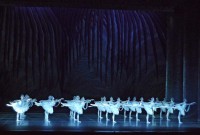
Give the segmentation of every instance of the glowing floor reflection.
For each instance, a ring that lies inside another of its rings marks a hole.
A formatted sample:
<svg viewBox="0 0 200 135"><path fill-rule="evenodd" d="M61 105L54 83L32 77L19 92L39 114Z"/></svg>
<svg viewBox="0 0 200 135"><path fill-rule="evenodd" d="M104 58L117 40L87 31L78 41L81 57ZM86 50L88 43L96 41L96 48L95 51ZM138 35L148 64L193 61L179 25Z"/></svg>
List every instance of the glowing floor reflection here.
<svg viewBox="0 0 200 135"><path fill-rule="evenodd" d="M145 120L147 116L143 115L140 115L140 120L142 121L136 122L134 117L130 121L128 118L124 119L122 115L116 116L116 119L117 123L113 124L111 120L107 122L104 117L102 120L98 120L96 114L85 114L81 116L80 117L81 123L78 123L74 121L69 118L69 114L61 113L56 113L52 115L49 116L50 121L46 122L43 120L44 116L42 113L27 113L26 119L23 121L16 122L15 119L16 114L12 113L7 114L5 113L0 113L0 123L1 129L8 131L55 131L78 132L159 132L182 132L195 130L196 131L200 131L200 123L194 120L187 118L183 119L184 124L179 124L176 117L171 116L171 121L166 121L166 119L164 119L160 120L158 116L154 119L153 118L151 124L146 124Z"/></svg>

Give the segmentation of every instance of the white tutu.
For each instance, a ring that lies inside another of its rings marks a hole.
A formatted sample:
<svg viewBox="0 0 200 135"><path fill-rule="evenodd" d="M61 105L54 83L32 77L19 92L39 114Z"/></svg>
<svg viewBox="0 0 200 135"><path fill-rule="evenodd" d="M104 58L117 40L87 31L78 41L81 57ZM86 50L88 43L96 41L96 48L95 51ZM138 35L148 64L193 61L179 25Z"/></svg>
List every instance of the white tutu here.
<svg viewBox="0 0 200 135"><path fill-rule="evenodd" d="M144 108L147 113L147 114L152 115L154 114L150 104L144 104Z"/></svg>
<svg viewBox="0 0 200 135"><path fill-rule="evenodd" d="M138 113L142 113L142 108L138 107L137 106L136 110Z"/></svg>
<svg viewBox="0 0 200 135"><path fill-rule="evenodd" d="M110 107L112 113L116 115L119 115L119 108L115 105L114 105Z"/></svg>
<svg viewBox="0 0 200 135"><path fill-rule="evenodd" d="M107 103L102 104L104 105L105 109L108 113L112 113L112 111L110 105Z"/></svg>
<svg viewBox="0 0 200 135"><path fill-rule="evenodd" d="M34 103L38 106L41 106L47 113L52 114L53 114L54 110L53 112L53 108L55 105L56 104L54 100L42 100L40 101L38 102L40 103Z"/></svg>
<svg viewBox="0 0 200 135"><path fill-rule="evenodd" d="M98 110L105 112L106 109L105 108L101 102L95 102L96 107L97 105Z"/></svg>
<svg viewBox="0 0 200 135"><path fill-rule="evenodd" d="M12 107L15 112L20 113L25 113L27 110L28 112L28 110L32 105L33 100L31 99L28 100L28 99L24 101L18 100L16 100L12 102L9 102L11 103L6 105Z"/></svg>

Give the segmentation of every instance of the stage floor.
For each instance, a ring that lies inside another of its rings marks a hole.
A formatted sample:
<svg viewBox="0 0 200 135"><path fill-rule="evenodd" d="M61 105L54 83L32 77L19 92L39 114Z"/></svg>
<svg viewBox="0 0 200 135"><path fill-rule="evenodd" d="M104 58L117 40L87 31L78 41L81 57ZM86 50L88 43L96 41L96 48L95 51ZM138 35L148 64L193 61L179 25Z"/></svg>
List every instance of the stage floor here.
<svg viewBox="0 0 200 135"><path fill-rule="evenodd" d="M167 122L165 117L161 121L158 116L152 120L150 116L151 123L150 124L146 124L146 116L144 115L139 115L139 117L141 121L136 123L135 118L134 116L132 120L127 119L129 118L124 119L122 115L116 116L116 119L117 123L113 124L111 120L107 122L106 123L105 116L106 115L102 115L105 117L100 121L98 121L97 116L96 114L84 114L80 116L81 123L74 122L74 121L69 118L69 114L61 113L55 113L49 116L49 118L50 122L48 123L44 122L43 117L44 119L44 114L40 113L26 113L26 119L23 121L17 122L15 121L16 117L16 113L0 113L0 124L1 130L15 132L28 132L32 131L47 132L52 132L50 131L56 132L60 131L65 132L93 132L98 133L96 132L103 133L128 133L137 132L135 133L142 132L157 132L161 133L178 132L200 132L200 122L187 118L182 119L183 123L179 124L177 121L177 117L173 116L171 116L171 121ZM111 119L111 115L109 115L110 120Z"/></svg>

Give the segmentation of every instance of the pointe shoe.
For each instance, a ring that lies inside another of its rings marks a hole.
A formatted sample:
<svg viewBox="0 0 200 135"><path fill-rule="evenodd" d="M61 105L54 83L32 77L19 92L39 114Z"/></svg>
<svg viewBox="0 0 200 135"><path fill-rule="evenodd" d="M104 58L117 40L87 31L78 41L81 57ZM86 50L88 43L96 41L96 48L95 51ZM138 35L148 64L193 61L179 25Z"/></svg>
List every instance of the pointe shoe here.
<svg viewBox="0 0 200 135"><path fill-rule="evenodd" d="M148 124L152 123L148 121L147 124Z"/></svg>
<svg viewBox="0 0 200 135"><path fill-rule="evenodd" d="M76 121L79 123L81 123L81 121Z"/></svg>

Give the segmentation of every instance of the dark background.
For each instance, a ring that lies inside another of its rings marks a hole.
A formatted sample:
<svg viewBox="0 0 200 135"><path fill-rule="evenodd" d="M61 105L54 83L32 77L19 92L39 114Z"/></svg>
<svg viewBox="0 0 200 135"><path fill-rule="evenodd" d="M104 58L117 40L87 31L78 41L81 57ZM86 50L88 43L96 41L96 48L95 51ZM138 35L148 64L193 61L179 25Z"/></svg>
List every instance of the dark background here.
<svg viewBox="0 0 200 135"><path fill-rule="evenodd" d="M2 1L0 9L0 87L1 94L0 97L1 111L11 111L4 105L10 101L18 98L22 93L38 99L46 99L48 95L52 95L58 98L62 97L70 99L75 95L79 95L98 100L103 96L116 98L120 97L124 100L129 96L138 98L142 96L147 100L152 97L167 98L175 97L175 102L181 102L183 98L187 98L189 102L199 102L200 74L200 53L198 1L164 1L158 0L153 2L148 0L141 1L137 0L127 1L106 1L99 0L95 1L72 1L68 0L64 1L22 1ZM199 104L196 104L191 111L191 116L199 119Z"/></svg>

